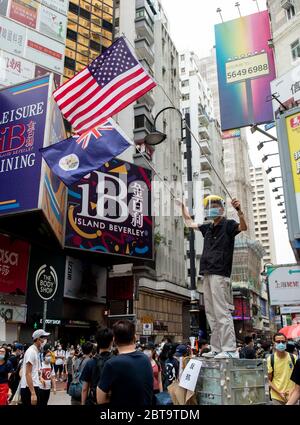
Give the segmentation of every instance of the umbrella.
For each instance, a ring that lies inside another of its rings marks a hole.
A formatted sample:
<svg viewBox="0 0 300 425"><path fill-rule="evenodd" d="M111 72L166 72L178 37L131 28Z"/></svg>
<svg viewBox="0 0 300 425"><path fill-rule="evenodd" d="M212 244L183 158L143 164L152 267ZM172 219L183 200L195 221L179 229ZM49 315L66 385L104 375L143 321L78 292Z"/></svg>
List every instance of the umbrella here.
<svg viewBox="0 0 300 425"><path fill-rule="evenodd" d="M300 324L296 324L294 325L286 326L282 328L279 332L284 334L285 335L287 339L296 339L300 337Z"/></svg>

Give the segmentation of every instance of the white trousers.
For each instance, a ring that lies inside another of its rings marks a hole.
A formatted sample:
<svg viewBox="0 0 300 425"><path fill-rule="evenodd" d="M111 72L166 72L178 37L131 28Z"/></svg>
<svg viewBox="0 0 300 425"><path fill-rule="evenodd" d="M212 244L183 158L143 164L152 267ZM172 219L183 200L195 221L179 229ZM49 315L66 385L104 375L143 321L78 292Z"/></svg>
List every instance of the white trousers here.
<svg viewBox="0 0 300 425"><path fill-rule="evenodd" d="M210 343L212 351L220 352L225 351L236 351L236 340L233 321L231 313L233 309L233 303L230 279L222 276L214 275L204 275L204 302L206 315L211 331L211 338Z"/></svg>

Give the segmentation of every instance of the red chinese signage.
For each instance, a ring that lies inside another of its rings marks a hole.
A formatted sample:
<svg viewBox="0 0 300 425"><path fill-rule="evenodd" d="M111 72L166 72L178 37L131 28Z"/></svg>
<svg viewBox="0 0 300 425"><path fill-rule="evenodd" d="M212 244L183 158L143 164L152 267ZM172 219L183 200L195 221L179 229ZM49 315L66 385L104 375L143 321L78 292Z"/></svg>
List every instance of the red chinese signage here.
<svg viewBox="0 0 300 425"><path fill-rule="evenodd" d="M26 242L12 239L3 235L0 235L0 293L7 293L21 295L25 295L26 291L28 265L29 261L29 244Z"/></svg>
<svg viewBox="0 0 300 425"><path fill-rule="evenodd" d="M25 3L21 0L12 0L10 12L10 18L15 20L29 27L36 29L37 17L37 8L31 5Z"/></svg>
<svg viewBox="0 0 300 425"><path fill-rule="evenodd" d="M250 308L249 304L247 300L243 298L234 298L234 305L235 309L233 315L233 319L236 320L249 320L251 319L250 312Z"/></svg>

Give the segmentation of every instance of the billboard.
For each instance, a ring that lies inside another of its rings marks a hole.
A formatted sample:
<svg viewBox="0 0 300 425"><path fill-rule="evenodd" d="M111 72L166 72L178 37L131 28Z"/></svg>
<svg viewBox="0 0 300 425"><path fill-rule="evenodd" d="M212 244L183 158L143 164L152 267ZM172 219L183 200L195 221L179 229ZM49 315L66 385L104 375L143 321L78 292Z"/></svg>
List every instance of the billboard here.
<svg viewBox="0 0 300 425"><path fill-rule="evenodd" d="M92 302L106 304L106 299L107 273L107 269L89 261L84 261L71 257L67 257L66 262L64 292L64 296L68 298L78 299L90 301Z"/></svg>
<svg viewBox="0 0 300 425"><path fill-rule="evenodd" d="M241 130L239 129L231 129L233 130L229 130L222 132L222 139L225 140L233 138L237 138L241 137Z"/></svg>
<svg viewBox="0 0 300 425"><path fill-rule="evenodd" d="M266 100L271 95L270 83L275 77L275 67L272 49L268 45L268 41L272 38L271 34L268 11L264 11L219 24L215 26L216 50L220 103L221 121L222 131L244 127L249 125L265 123L273 120L272 104Z"/></svg>
<svg viewBox="0 0 300 425"><path fill-rule="evenodd" d="M300 64L280 77L275 80L271 82L271 92L277 96L279 101L285 105L289 109L295 107L300 104ZM277 101L273 99L273 109L275 118L278 118L281 110L283 109Z"/></svg>
<svg viewBox="0 0 300 425"><path fill-rule="evenodd" d="M6 18L0 17L0 44L1 48L5 48L5 50L9 52L20 56L24 56L25 49L26 33L26 28Z"/></svg>
<svg viewBox="0 0 300 425"><path fill-rule="evenodd" d="M64 235L63 231L65 212L67 189L61 180L57 178L44 162L43 183L43 190L41 207L51 227L60 243L63 244ZM47 141L50 145L66 138L63 118L57 105L54 101L51 106L50 119L49 139L47 136Z"/></svg>
<svg viewBox="0 0 300 425"><path fill-rule="evenodd" d="M41 6L40 10L39 19L39 31L43 34L56 40L59 42L63 43L65 42L67 27L67 17L45 6Z"/></svg>
<svg viewBox="0 0 300 425"><path fill-rule="evenodd" d="M68 192L65 246L69 248L130 257L144 259L152 259L153 253L153 247L151 207L151 171L124 161L114 159L97 170L89 174L70 187Z"/></svg>
<svg viewBox="0 0 300 425"><path fill-rule="evenodd" d="M22 58L16 56L7 52L0 50L0 86L8 86L12 85L34 78L35 70L35 65L32 63Z"/></svg>
<svg viewBox="0 0 300 425"><path fill-rule="evenodd" d="M291 266L276 266L267 268L268 278L268 282L270 301L270 305L275 305L279 306L288 305L295 305L300 304L300 265L293 265Z"/></svg>
<svg viewBox="0 0 300 425"><path fill-rule="evenodd" d="M38 2L30 0L11 0L11 3L8 17L22 24L31 28L36 29L37 25L37 20L39 4Z"/></svg>
<svg viewBox="0 0 300 425"><path fill-rule="evenodd" d="M25 57L33 62L43 66L53 71L58 73L63 74L64 66L64 58L65 48L64 44L58 42L29 29L27 31L27 41L25 53Z"/></svg>
<svg viewBox="0 0 300 425"><path fill-rule="evenodd" d="M18 295L25 295L26 291L30 246L27 242L14 239L4 235L0 234L0 293L6 293Z"/></svg>
<svg viewBox="0 0 300 425"><path fill-rule="evenodd" d="M46 119L47 115L49 90L49 76L23 83L4 89L0 91L0 173L1 177L0 200L0 215L34 209L38 208L39 191L41 171L42 159L39 149L43 147L44 142Z"/></svg>
<svg viewBox="0 0 300 425"><path fill-rule="evenodd" d="M42 0L41 3L54 10L64 15L66 15L68 14L69 6L69 0Z"/></svg>

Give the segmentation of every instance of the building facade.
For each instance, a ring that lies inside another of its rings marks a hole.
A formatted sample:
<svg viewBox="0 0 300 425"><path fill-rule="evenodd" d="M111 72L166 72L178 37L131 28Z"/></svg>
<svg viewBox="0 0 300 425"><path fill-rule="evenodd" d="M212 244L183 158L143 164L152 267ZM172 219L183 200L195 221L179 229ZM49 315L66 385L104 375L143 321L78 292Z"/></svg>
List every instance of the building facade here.
<svg viewBox="0 0 300 425"><path fill-rule="evenodd" d="M255 225L255 233L256 239L263 245L265 252L263 259L264 264L269 263L276 264L276 257L272 217L271 208L270 190L266 172L262 167L251 167L250 171L253 199L253 209Z"/></svg>
<svg viewBox="0 0 300 425"><path fill-rule="evenodd" d="M153 129L153 122L156 115L163 109L171 106L180 109L178 53L169 33L168 20L159 1L145 0L122 0L116 2L115 23L115 36L125 35L141 62L160 85L117 116L120 125L133 121L133 137L137 147L131 158L138 165L149 168L149 160L166 185L175 189L178 184L179 193L182 173L181 162L181 120L177 110L167 110L158 117L156 127L167 135L165 142L154 149L145 145L144 139ZM184 235L183 220L175 212L174 205L170 205L170 194L158 178L153 175L153 189L155 193L160 193L160 197L156 199L154 215L155 227L155 257L152 263L139 264L114 267L109 275L121 278L125 268L134 280L137 288L133 301L131 313L136 315L138 337L159 341L165 334L177 341L189 337L189 323L188 306L190 295L184 276ZM124 312L124 304L114 310L115 314ZM146 332L146 327L151 330Z"/></svg>
<svg viewBox="0 0 300 425"><path fill-rule="evenodd" d="M277 77L280 77L287 72L299 64L300 56L300 36L299 32L300 20L300 0L267 0L267 5L271 21L272 33L273 38L272 42L274 46L276 67L276 73Z"/></svg>

